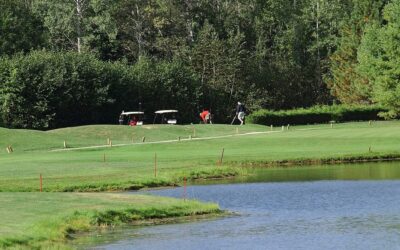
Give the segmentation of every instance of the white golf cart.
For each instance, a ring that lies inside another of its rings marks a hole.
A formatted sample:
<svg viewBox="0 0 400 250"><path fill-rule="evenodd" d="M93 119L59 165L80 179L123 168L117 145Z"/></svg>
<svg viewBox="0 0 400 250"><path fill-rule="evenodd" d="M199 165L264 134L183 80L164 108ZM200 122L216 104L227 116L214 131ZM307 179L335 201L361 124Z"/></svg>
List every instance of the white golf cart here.
<svg viewBox="0 0 400 250"><path fill-rule="evenodd" d="M155 116L153 122L153 124L160 119L161 119L160 122L162 124L177 124L177 116L178 110L159 110L155 112Z"/></svg>
<svg viewBox="0 0 400 250"><path fill-rule="evenodd" d="M143 125L143 122L144 112L138 111L134 111L124 112L124 110L121 114L122 118L122 123L125 124L127 123L128 125L133 126L139 125ZM119 118L121 119L121 117ZM121 120L119 121L121 122Z"/></svg>

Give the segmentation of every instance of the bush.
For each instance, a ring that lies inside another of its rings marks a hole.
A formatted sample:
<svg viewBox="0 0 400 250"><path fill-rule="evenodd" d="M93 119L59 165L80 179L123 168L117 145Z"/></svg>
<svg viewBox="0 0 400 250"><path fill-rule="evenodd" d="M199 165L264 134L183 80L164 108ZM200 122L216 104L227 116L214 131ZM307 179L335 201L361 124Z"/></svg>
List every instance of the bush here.
<svg viewBox="0 0 400 250"><path fill-rule="evenodd" d="M20 128L35 128L40 129L91 123L96 115L99 107L108 101L108 89L110 84L114 79L112 69L109 63L101 62L91 55L74 53L35 52L26 56L20 55L8 60L3 60L0 66L0 75L1 91L0 100L4 124L9 127Z"/></svg>
<svg viewBox="0 0 400 250"><path fill-rule="evenodd" d="M331 106L316 106L306 109L303 108L290 110L274 111L262 109L255 112L248 116L247 120L249 123L280 126L290 124L296 125L297 124L306 124L327 123L331 121L339 122L350 121L356 121L377 120L382 119L377 115L381 112L386 112L387 110L381 107L372 105L370 106L359 106L337 105Z"/></svg>
<svg viewBox="0 0 400 250"><path fill-rule="evenodd" d="M0 125L13 128L24 128L45 129L97 123L116 123L121 110L137 110L140 102L141 102L149 121L153 120L154 111L158 109L178 109L182 117L181 122L188 122L196 118L200 83L196 75L179 61L155 61L144 58L132 66L122 62L104 62L89 54L69 52L59 53L55 52L35 51L27 55L17 55L11 58L0 58Z"/></svg>

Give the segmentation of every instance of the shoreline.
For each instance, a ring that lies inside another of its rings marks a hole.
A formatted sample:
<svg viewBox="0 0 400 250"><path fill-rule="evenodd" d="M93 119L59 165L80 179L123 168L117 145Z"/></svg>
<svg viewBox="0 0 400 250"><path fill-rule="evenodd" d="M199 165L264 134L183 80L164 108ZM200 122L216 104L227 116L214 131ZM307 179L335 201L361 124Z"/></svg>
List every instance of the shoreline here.
<svg viewBox="0 0 400 250"><path fill-rule="evenodd" d="M383 162L394 161L392 162L400 161L400 153L389 153L385 154L377 153L366 153L368 154L354 155L346 155L334 157L316 158L312 159L302 158L297 159L285 160L261 161L257 161L229 162L234 166L247 168L245 167L296 167L309 166L322 165L345 164L358 163L379 162Z"/></svg>
<svg viewBox="0 0 400 250"><path fill-rule="evenodd" d="M400 161L400 153L393 152L391 153L370 153L319 158L296 158L292 159L264 161L260 160L254 161L229 161L220 166L202 166L195 170L179 173L165 177L159 178L153 178L144 180L116 182L109 183L105 182L88 185L84 184L80 185L70 185L50 187L45 187L42 192L51 193L61 192L64 193L79 193L90 192L97 193L104 192L108 193L117 192L148 190L163 188L172 188L181 186L185 177L187 181L212 180L223 180L248 175L248 168L269 168L292 167L299 167L314 166L318 165L327 166L335 164L347 164L358 163ZM0 190L0 192L37 192L36 188L28 189L11 188L4 190Z"/></svg>
<svg viewBox="0 0 400 250"><path fill-rule="evenodd" d="M160 225L171 224L185 223L189 222L209 220L230 216L239 216L239 214L230 211L222 210L220 212L214 213L193 215L177 217L170 217L166 218L150 219L134 221L115 227L96 227L89 231L83 232L78 232L71 235L72 236L70 240L72 244L76 240L80 238L90 237L98 231L107 231L113 229L119 230L123 230L127 228L136 227L143 227Z"/></svg>
<svg viewBox="0 0 400 250"><path fill-rule="evenodd" d="M205 135L219 140L200 140L193 136L190 144L181 137L184 143L139 143L137 147L114 147L125 140L126 131L122 128L113 135L108 128L89 127L63 131L54 135L38 135L35 140L23 140L30 131L14 135L16 153L6 155L2 160L2 182L0 186L2 225L0 229L0 249L5 248L30 249L51 248L68 249L67 240L83 233L127 225L154 225L160 223L172 223L223 214L219 206L192 200L171 200L165 197L142 196L133 192L128 195L121 192L170 188L183 186L185 179L189 185L198 181L216 180L216 182L250 176L256 173L256 169L269 168L273 169L296 168L317 166L328 169L333 164L400 161L400 151L398 147L398 139L400 135L394 134L400 123L396 122L377 127L364 127L356 123L343 125L343 129L320 129L316 126L276 133L267 132L264 127L253 127L236 129L236 135L224 135L231 127L224 126L208 127L197 126L197 136ZM74 145L76 139L83 135L82 145L95 143L99 132L105 138L111 137L114 141L113 147L102 149L72 150L65 152L48 152L52 147L61 145L66 135L70 137L67 146ZM137 134L128 137L129 141L136 141L143 136L161 141L184 134L194 134L194 127L163 127L156 130L142 131L137 128ZM41 152L24 152L33 148ZM43 175L43 193L38 192L42 187L42 173ZM393 164L393 168L397 171L397 164ZM264 131L251 132L250 129ZM44 144L36 144L43 139ZM252 136L239 136L241 133Z"/></svg>
<svg viewBox="0 0 400 250"><path fill-rule="evenodd" d="M62 233L56 238L43 239L41 236L36 239L32 237L25 238L11 237L0 239L0 248L19 247L22 249L56 247L59 249L71 249L67 241L83 236L87 233L94 232L97 230L106 229L123 226L147 226L170 223L178 223L183 221L187 221L232 215L230 212L222 210L217 206L207 212L200 209L194 212L189 213L180 211L176 206L173 210L165 209L156 209L150 214L146 214L145 210L141 211L133 208L120 210L118 209L109 209L104 212L92 211L78 212L76 211L71 215L58 220L58 225L55 229ZM248 167L297 167L319 165L326 165L346 163L375 162L400 161L400 154L395 153L387 154L375 154L371 155L358 155L316 159L300 159L260 162L256 161L252 162L227 162L220 170L230 171L239 168L244 169L241 171L236 170L236 175L230 175L217 177L215 176L195 176L187 179L192 181L201 180L222 180L247 175L244 170ZM149 190L178 187L177 182L172 185L149 186L141 189ZM57 194L54 192L47 192L47 194ZM35 192L27 192L24 194L30 194ZM93 194L106 194L97 192ZM199 204L207 204L205 203L199 202ZM79 192L75 194L84 194ZM117 190L120 191L128 191L126 190Z"/></svg>
<svg viewBox="0 0 400 250"><path fill-rule="evenodd" d="M96 230L109 229L114 227L129 226L141 226L171 223L176 223L182 220L188 221L229 215L230 213L220 209L218 205L214 203L202 202L194 200L185 200L162 197L154 197L146 195L124 194L108 194L108 197L114 197L115 201L115 196L122 202L117 204L108 203L104 205L99 195L92 196L94 203L84 209L73 209L66 213L59 214L55 212L46 219L38 221L28 227L30 229L22 233L18 231L12 234L0 238L0 249L16 248L17 249L50 249L54 248L61 249L73 249L70 241L87 233L95 232ZM14 193L14 194L26 197L35 193ZM90 197L92 194L85 194L84 197ZM40 196L31 197L31 200L36 199ZM49 195L41 198L45 199L49 199ZM162 202L157 204L157 200L162 200ZM95 208L101 204L102 208ZM83 195L77 194L78 198ZM130 204L127 200L131 200Z"/></svg>

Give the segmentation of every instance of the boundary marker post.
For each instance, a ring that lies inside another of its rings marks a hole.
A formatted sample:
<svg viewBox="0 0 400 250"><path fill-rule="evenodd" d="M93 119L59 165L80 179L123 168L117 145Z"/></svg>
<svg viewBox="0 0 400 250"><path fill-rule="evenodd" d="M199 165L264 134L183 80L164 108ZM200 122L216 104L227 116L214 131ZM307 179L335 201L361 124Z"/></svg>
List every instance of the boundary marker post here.
<svg viewBox="0 0 400 250"><path fill-rule="evenodd" d="M156 179L157 175L157 153L155 153L154 156L154 176Z"/></svg>
<svg viewBox="0 0 400 250"><path fill-rule="evenodd" d="M43 188L42 190L43 182L42 173L41 175L40 173L40 192L42 192Z"/></svg>
<svg viewBox="0 0 400 250"><path fill-rule="evenodd" d="M222 150L222 151L219 163L220 167L223 163L224 151L224 147Z"/></svg>

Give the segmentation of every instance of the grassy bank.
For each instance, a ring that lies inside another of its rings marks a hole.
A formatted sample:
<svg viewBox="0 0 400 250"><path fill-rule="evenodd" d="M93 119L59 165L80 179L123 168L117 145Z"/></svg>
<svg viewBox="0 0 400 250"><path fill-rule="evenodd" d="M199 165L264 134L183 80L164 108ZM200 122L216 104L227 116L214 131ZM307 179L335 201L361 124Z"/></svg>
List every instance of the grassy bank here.
<svg viewBox="0 0 400 250"><path fill-rule="evenodd" d="M11 193L3 192L0 196L0 216L1 220L0 229L0 248L9 248L9 247L30 249L35 248L67 248L66 240L71 238L77 232L92 230L96 228L114 226L133 222L138 223L150 219L162 219L174 217L191 216L203 214L215 214L221 212L216 204L193 201L185 201L176 199L152 196L103 193L23 193L15 192Z"/></svg>
<svg viewBox="0 0 400 250"><path fill-rule="evenodd" d="M122 147L112 147L60 152L49 152L53 147L46 143L46 149L30 149L20 150L16 146L13 154L2 154L0 161L0 191L39 191L39 175L43 174L43 191L96 191L138 189L144 187L179 185L185 176L190 179L228 177L247 173L240 166L324 163L331 162L373 160L398 158L400 150L398 142L400 138L400 122L353 123L335 124L332 128L328 125L296 126L284 131L276 127L272 133L239 135L247 131L270 132L270 128L261 126L248 126L240 127L238 136L206 140L195 140L156 144L139 143ZM212 135L236 134L236 126L196 126L197 137ZM152 131L154 140L167 138L175 138L187 127L171 126L164 126L159 139L152 129L141 127L131 129L144 130L148 129ZM224 149L223 166L216 166L221 157L222 149ZM157 156L157 172L155 177L155 152ZM46 135L55 131L44 132ZM89 136L95 132L84 134ZM85 145L90 145L90 139ZM114 130L120 127L114 126Z"/></svg>
<svg viewBox="0 0 400 250"><path fill-rule="evenodd" d="M183 178L194 179L227 178L248 173L245 167L252 166L274 166L298 164L318 164L342 162L388 160L400 158L400 121L389 122L357 123L329 124L290 127L289 130L256 125L248 125L241 127L225 125L155 126L134 127L120 126L90 126L62 129L51 131L12 130L0 128L0 181L0 217L3 221L0 225L0 247L20 246L28 248L55 247L65 247L64 240L77 231L89 230L98 227L128 223L150 219L192 215L219 212L216 204L205 204L194 201L186 202L165 198L104 193L54 193L58 191L105 191L128 190L150 187L181 185ZM126 144L125 146L78 149L77 147L105 145L109 138L114 144ZM7 154L5 148L10 144L15 152ZM42 175L43 193L37 193L40 188L40 175ZM55 149L62 149L65 140L69 150L53 151ZM189 138L189 134L194 139L177 141L178 137ZM164 140L177 140L163 143L150 143ZM222 165L218 164L223 153Z"/></svg>

